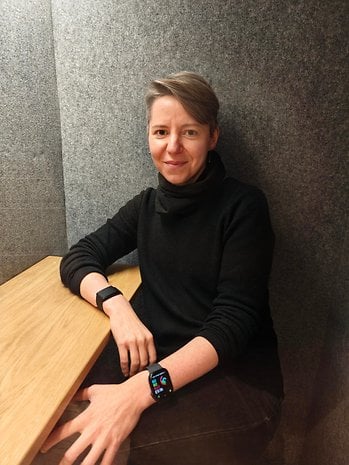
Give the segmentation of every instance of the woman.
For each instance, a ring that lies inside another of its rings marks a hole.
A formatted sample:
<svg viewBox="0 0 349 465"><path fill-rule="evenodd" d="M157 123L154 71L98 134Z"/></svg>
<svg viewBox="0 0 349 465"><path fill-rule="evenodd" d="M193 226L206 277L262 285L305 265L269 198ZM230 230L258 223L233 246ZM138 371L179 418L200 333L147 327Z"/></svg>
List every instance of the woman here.
<svg viewBox="0 0 349 465"><path fill-rule="evenodd" d="M224 167L215 149L219 134L217 119L219 103L210 85L198 74L183 72L152 82L147 93L148 138L150 153L159 175L159 187L145 190L131 200L100 228L74 245L61 263L61 275L63 284L108 315L116 349L114 353L120 369L114 364L111 384L94 384L81 390L77 399L90 401L88 408L75 418L55 430L46 441L43 451L77 432L80 436L67 451L60 465L73 464L81 453L87 453L84 464L93 465L102 457L102 465L111 465L121 445L129 437L128 464L213 464L256 463L276 427L282 393L282 384L277 353L277 344L268 304L268 281L272 259L273 237L266 200L259 190L226 176ZM141 294L131 305L118 290L109 286L105 269L113 262L137 248L142 280Z"/></svg>

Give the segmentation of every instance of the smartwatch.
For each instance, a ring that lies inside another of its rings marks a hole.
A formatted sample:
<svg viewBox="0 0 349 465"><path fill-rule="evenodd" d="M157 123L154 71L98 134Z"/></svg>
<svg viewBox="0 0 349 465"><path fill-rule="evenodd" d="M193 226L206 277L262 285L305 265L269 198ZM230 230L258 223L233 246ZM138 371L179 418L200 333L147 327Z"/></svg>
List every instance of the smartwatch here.
<svg viewBox="0 0 349 465"><path fill-rule="evenodd" d="M103 303L110 298L119 295L123 293L120 290L113 286L109 286L105 288L96 293L96 304L99 310L103 311Z"/></svg>
<svg viewBox="0 0 349 465"><path fill-rule="evenodd" d="M167 370L159 364L155 363L155 364L150 365L146 368L149 372L149 383L152 397L157 401L161 400L169 396L173 391L173 387L170 376Z"/></svg>

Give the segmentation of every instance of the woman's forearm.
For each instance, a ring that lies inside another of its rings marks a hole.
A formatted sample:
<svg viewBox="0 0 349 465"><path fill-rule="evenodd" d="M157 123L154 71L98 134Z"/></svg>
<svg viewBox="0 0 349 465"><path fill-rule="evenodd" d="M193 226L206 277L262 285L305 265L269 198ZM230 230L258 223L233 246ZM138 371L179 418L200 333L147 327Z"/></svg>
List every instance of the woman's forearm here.
<svg viewBox="0 0 349 465"><path fill-rule="evenodd" d="M206 339L200 336L197 336L184 346L169 356L160 361L161 366L162 366L168 370L175 390L179 389L185 385L197 379L210 371L218 365L218 356L216 351L210 342Z"/></svg>
<svg viewBox="0 0 349 465"><path fill-rule="evenodd" d="M109 285L107 279L101 274L94 272L90 273L83 278L80 284L80 295L87 301L96 307L96 293Z"/></svg>

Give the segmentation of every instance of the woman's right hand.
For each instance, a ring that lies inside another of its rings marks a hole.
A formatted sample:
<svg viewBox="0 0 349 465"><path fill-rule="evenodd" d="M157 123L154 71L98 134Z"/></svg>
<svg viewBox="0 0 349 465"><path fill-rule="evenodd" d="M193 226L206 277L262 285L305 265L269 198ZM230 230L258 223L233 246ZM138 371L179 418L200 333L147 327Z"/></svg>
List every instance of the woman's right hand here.
<svg viewBox="0 0 349 465"><path fill-rule="evenodd" d="M122 295L117 295L104 302L103 307L104 312L109 316L111 330L119 351L121 370L125 377L132 376L141 371L148 365L156 362L156 351L152 333L147 328L137 316L127 299Z"/></svg>
<svg viewBox="0 0 349 465"><path fill-rule="evenodd" d="M156 352L152 333L146 327L137 316L129 302L121 293L103 302L103 311L109 316L111 330L119 351L121 370L125 377L132 376L141 371L149 364L156 362ZM93 272L86 275L82 280L80 284L80 293L82 297L96 307L96 293L109 285L105 277L98 273Z"/></svg>

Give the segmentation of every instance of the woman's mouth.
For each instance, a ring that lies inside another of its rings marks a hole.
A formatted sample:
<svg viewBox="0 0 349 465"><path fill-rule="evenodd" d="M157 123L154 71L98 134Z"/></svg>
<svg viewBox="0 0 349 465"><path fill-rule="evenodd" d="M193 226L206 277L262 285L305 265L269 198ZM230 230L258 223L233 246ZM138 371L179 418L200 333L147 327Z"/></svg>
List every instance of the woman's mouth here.
<svg viewBox="0 0 349 465"><path fill-rule="evenodd" d="M188 162L184 161L175 161L169 160L171 161L165 161L164 163L169 166L178 167L180 167L186 164Z"/></svg>

